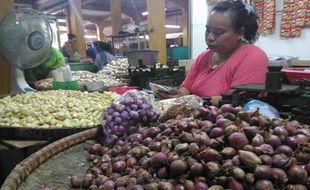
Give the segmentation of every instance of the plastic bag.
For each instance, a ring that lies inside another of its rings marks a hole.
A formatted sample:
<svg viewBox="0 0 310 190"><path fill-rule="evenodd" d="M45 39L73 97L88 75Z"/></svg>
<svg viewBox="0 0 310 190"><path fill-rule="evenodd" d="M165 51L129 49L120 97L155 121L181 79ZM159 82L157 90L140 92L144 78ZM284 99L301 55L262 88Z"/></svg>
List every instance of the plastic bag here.
<svg viewBox="0 0 310 190"><path fill-rule="evenodd" d="M191 117L193 112L197 107L201 107L203 104L203 99L195 95L186 95L188 96L183 96L178 98L163 100L159 101L156 105L160 108L161 114L159 118L160 121L163 122L167 120L175 118L177 115L181 115L183 117Z"/></svg>
<svg viewBox="0 0 310 190"><path fill-rule="evenodd" d="M259 113L269 118L270 119L279 118L280 116L277 110L272 106L264 102L257 100L254 99L244 105L244 109L247 110L256 110L257 108L259 109Z"/></svg>
<svg viewBox="0 0 310 190"><path fill-rule="evenodd" d="M156 94L159 92L163 92L169 94L171 94L171 90L174 88L168 86L156 84L154 83L149 83L149 85L152 91Z"/></svg>
<svg viewBox="0 0 310 190"><path fill-rule="evenodd" d="M106 108L103 114L103 123L102 121L103 129L104 141L105 145L110 146L114 144L117 139L124 139L128 136L138 131L141 122L145 127L150 122L157 121L159 113L154 103L154 100L146 93L141 91L135 90L129 90L121 96L114 101L108 108Z"/></svg>

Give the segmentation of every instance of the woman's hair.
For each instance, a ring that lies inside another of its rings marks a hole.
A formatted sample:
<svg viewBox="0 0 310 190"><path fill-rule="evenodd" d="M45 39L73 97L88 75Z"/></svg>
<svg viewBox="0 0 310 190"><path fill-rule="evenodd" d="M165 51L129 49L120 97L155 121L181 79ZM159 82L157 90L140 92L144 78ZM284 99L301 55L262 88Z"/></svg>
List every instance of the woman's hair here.
<svg viewBox="0 0 310 190"><path fill-rule="evenodd" d="M68 40L72 40L73 39L78 37L74 34L70 33L67 34Z"/></svg>
<svg viewBox="0 0 310 190"><path fill-rule="evenodd" d="M100 49L102 49L102 50L112 54L113 53L111 45L105 42L101 42L100 40L99 45Z"/></svg>
<svg viewBox="0 0 310 190"><path fill-rule="evenodd" d="M249 43L254 43L258 38L258 31L257 33L258 28L257 17L254 9L251 5L247 4L246 5L242 2L239 0L228 0L226 1L222 1L215 5L211 12L214 11L225 12L229 11L231 18L232 27L233 27L235 31L240 31L243 26L244 30L244 33L243 40Z"/></svg>

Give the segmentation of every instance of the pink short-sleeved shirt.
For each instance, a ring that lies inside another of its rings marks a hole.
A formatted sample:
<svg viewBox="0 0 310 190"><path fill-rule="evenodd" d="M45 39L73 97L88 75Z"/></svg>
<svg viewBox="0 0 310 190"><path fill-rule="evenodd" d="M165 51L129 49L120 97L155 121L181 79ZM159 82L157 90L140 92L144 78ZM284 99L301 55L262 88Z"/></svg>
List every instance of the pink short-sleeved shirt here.
<svg viewBox="0 0 310 190"><path fill-rule="evenodd" d="M224 93L232 92L230 87L243 84L248 84L252 83L263 84L265 83L265 76L267 71L267 67L269 63L268 59L264 51L254 45L250 44L247 44L242 47L223 63L216 68L211 71L211 60L213 52L211 50L207 50L200 54L194 63L191 67L186 77L181 86L189 90L193 94L200 96L218 96Z"/></svg>

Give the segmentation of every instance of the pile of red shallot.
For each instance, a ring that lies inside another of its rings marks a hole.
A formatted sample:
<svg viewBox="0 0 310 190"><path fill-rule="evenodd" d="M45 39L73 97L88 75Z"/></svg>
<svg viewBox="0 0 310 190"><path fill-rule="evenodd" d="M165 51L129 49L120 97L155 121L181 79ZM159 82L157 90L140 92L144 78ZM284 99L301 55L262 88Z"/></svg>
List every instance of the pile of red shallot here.
<svg viewBox="0 0 310 190"><path fill-rule="evenodd" d="M240 107L234 107L228 103L219 108L212 106L198 108L193 113L193 118L176 118L151 127L141 127L124 139L118 140L113 147L106 147L99 144L90 145L88 160L92 163L84 176L71 176L71 185L75 188L86 188L94 190L109 190L113 189L122 190L184 190L222 190L226 189L239 190L270 190L274 189L293 190L305 190L310 189L310 129L308 125L303 125L296 121L288 121L280 119L271 120L255 111L245 111Z"/></svg>

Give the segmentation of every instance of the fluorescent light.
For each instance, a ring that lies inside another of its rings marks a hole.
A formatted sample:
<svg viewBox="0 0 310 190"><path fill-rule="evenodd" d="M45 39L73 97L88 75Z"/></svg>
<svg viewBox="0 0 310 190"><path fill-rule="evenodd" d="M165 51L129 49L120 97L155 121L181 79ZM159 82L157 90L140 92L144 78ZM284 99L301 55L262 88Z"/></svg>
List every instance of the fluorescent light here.
<svg viewBox="0 0 310 190"><path fill-rule="evenodd" d="M142 12L142 16L147 16L148 14L148 12L146 11L144 12ZM165 12L167 9L168 8L165 8Z"/></svg>
<svg viewBox="0 0 310 190"><path fill-rule="evenodd" d="M67 31L67 27L63 26L59 26L59 31Z"/></svg>
<svg viewBox="0 0 310 190"><path fill-rule="evenodd" d="M85 38L97 38L97 36L95 35L84 35Z"/></svg>
<svg viewBox="0 0 310 190"><path fill-rule="evenodd" d="M66 19L58 19L56 20L60 23L66 23Z"/></svg>
<svg viewBox="0 0 310 190"><path fill-rule="evenodd" d="M165 25L166 28L172 28L179 29L181 27L178 25Z"/></svg>
<svg viewBox="0 0 310 190"><path fill-rule="evenodd" d="M172 33L166 34L166 39L172 39L177 38L181 35L183 35L182 31L181 33Z"/></svg>

